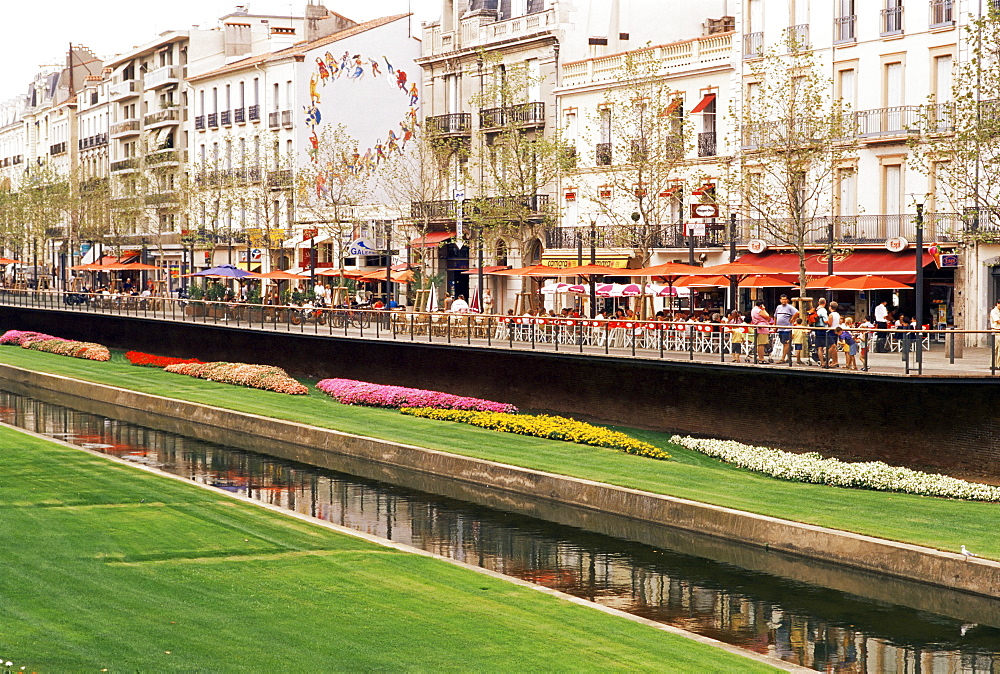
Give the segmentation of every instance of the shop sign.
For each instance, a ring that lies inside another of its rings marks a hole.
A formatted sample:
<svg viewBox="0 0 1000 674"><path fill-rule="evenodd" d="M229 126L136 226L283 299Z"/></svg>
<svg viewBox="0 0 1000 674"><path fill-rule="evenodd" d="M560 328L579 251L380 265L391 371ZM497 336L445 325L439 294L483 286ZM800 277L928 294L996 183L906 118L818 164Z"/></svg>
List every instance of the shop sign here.
<svg viewBox="0 0 1000 674"><path fill-rule="evenodd" d="M718 204L706 203L693 203L691 206L691 218L715 218L719 217L719 208Z"/></svg>
<svg viewBox="0 0 1000 674"><path fill-rule="evenodd" d="M706 226L704 222L688 222L686 225L686 236L706 236Z"/></svg>
<svg viewBox="0 0 1000 674"><path fill-rule="evenodd" d="M758 254L762 253L767 249L768 245L766 241L759 239L752 239L747 242L747 251L753 254Z"/></svg>
<svg viewBox="0 0 1000 674"><path fill-rule="evenodd" d="M349 257L378 255L380 251L376 250L374 244L369 240L365 238L360 238L347 244L345 255Z"/></svg>
<svg viewBox="0 0 1000 674"><path fill-rule="evenodd" d="M885 247L889 251L895 253L901 252L909 246L909 242L903 237L893 237L886 240Z"/></svg>
<svg viewBox="0 0 1000 674"><path fill-rule="evenodd" d="M941 254L939 258L940 262L939 263L940 268L957 268L959 265L959 254Z"/></svg>

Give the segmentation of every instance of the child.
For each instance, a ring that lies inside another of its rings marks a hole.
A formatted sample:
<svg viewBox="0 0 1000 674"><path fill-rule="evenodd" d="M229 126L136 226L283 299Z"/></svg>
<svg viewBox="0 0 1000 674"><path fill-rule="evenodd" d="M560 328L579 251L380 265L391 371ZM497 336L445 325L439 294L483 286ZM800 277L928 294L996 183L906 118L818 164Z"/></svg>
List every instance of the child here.
<svg viewBox="0 0 1000 674"><path fill-rule="evenodd" d="M731 361L737 363L741 362L741 355L743 351L746 338L746 330L743 326L744 322L743 316L737 311L733 311L729 317L728 322L732 327L726 328L729 330L731 338L731 350L733 357Z"/></svg>
<svg viewBox="0 0 1000 674"><path fill-rule="evenodd" d="M855 357L857 356L859 348L857 341L852 334L839 325L834 331L839 341L843 342L847 350L845 368L849 370L857 370L856 361Z"/></svg>
<svg viewBox="0 0 1000 674"><path fill-rule="evenodd" d="M802 355L806 348L808 341L808 329L804 326L804 321L802 317L798 317L794 319L791 337L792 350L796 357L796 364L801 365L808 364L802 360Z"/></svg>

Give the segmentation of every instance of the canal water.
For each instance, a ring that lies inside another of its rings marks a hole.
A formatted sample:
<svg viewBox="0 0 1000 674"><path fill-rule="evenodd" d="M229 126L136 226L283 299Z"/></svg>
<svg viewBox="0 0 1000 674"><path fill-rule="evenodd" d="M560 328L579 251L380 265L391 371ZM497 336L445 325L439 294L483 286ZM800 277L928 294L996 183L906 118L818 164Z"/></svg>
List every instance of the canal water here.
<svg viewBox="0 0 1000 674"><path fill-rule="evenodd" d="M917 673L1000 673L1000 628L965 621L753 571L669 549L661 549L332 471L222 446L0 391L0 421L304 514L563 591L576 596L821 671Z"/></svg>

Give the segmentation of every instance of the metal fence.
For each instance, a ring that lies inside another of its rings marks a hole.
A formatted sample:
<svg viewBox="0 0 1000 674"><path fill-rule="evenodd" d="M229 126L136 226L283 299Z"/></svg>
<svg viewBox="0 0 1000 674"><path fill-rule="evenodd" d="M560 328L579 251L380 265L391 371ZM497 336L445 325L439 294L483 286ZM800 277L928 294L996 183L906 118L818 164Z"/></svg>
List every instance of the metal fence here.
<svg viewBox="0 0 1000 674"><path fill-rule="evenodd" d="M142 296L7 289L0 291L0 304L54 311L128 317L262 331L310 333L318 336L459 345L489 349L510 349L544 352L574 352L593 356L626 357L723 364L739 367L749 365L843 371L847 356L838 349L845 343L832 337L833 331L802 327L807 336L802 350L789 349L786 359L782 359L782 335L773 327L669 320L599 319L379 310L347 306L328 308L263 305ZM1000 365L997 361L998 333L989 331L935 330L924 329L849 329L858 344L857 375L995 376ZM962 347L967 334L978 334L983 348ZM834 342L835 348L823 348L827 340Z"/></svg>

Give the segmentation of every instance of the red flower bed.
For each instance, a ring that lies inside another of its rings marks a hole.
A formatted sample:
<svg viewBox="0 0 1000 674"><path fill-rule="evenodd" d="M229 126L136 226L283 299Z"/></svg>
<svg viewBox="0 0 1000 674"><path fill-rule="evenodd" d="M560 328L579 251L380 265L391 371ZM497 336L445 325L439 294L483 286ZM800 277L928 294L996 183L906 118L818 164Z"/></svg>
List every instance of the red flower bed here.
<svg viewBox="0 0 1000 674"><path fill-rule="evenodd" d="M204 362L197 359L185 359L161 356L135 351L128 351L125 355L126 359L132 364L137 366L163 368L176 364L200 363Z"/></svg>

